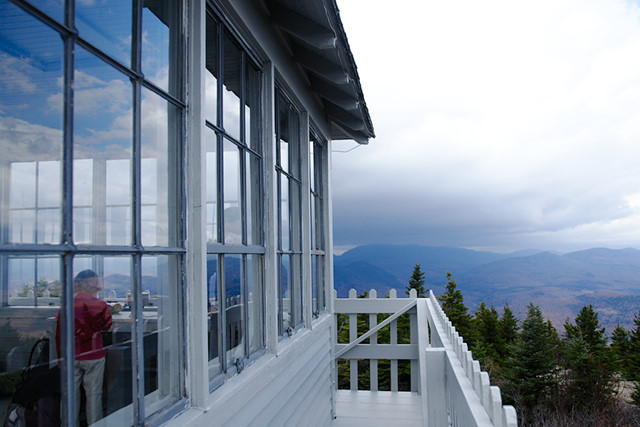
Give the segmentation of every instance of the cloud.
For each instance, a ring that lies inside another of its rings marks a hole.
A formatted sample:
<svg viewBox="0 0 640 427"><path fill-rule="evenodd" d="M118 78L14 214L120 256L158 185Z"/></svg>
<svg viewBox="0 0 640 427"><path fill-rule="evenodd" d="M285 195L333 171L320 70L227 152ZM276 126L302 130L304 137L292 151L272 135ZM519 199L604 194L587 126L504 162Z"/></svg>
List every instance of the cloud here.
<svg viewBox="0 0 640 427"><path fill-rule="evenodd" d="M341 13L378 136L369 145L345 154L333 153L335 243L341 245L388 241L462 246L531 247L537 241L552 246L590 244L595 241L640 245L640 234L636 232L638 209L627 201L639 188L640 90L640 10L636 4L620 0L607 2L570 0L527 3L499 0L485 2L433 0L419 4L407 1L389 9L384 2L342 2ZM349 144L334 142L337 151ZM386 31L378 31L383 22Z"/></svg>

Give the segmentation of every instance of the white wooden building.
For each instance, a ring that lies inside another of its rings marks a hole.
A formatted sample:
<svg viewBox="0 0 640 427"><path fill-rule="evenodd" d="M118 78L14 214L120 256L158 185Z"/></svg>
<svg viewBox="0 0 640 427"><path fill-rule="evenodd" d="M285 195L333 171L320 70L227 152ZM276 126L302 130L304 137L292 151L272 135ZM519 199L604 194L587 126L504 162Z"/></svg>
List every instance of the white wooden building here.
<svg viewBox="0 0 640 427"><path fill-rule="evenodd" d="M80 403L80 419L75 419L76 397L83 392L74 386L73 278L82 270L94 270L103 282L102 300L124 309L114 311L112 329L102 334L106 351L102 397L104 417L95 425L329 425L333 422L358 422L341 416L340 408L349 407L336 391L336 355L353 359L363 344L356 342L347 350L335 346L330 173L332 141L347 139L366 145L374 131L335 0L140 0L136 1L30 0L0 0L0 317L0 379L13 377L27 365L31 348L40 337L50 337L49 366L60 365L62 388L61 418L64 425L84 424L85 403ZM414 299L411 308L423 326L415 326L416 342L412 350L400 349L415 356L413 395L420 424L427 424L425 361L431 344L444 348L446 339L426 334L427 317L446 330L446 319L435 315L436 309ZM448 405L447 381L434 382L440 415L431 423L456 422L456 406ZM436 353L442 373L451 358L469 356L461 349ZM487 405L492 419L509 420L511 409ZM9 411L10 391L6 391L0 403L0 416ZM59 348L55 349L56 315L61 319ZM388 300L389 313L396 313L397 300ZM484 375L473 390L485 390ZM475 365L468 363L473 380Z"/></svg>

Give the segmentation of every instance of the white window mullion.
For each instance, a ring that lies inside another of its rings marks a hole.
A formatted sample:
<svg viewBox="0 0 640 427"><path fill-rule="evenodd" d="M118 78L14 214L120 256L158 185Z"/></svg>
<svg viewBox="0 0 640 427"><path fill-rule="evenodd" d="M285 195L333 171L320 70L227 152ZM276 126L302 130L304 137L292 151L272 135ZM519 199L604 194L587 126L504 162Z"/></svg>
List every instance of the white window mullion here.
<svg viewBox="0 0 640 427"><path fill-rule="evenodd" d="M278 316L279 301L278 280L278 258L277 254L278 230L277 224L278 218L278 206L280 202L278 198L277 183L275 166L276 162L276 144L274 138L275 131L274 90L275 81L273 64L268 63L264 65L263 90L263 143L264 209L264 242L266 250L264 259L265 307L266 349L272 353L276 353L279 333Z"/></svg>
<svg viewBox="0 0 640 427"><path fill-rule="evenodd" d="M302 210L301 214L302 228L302 287L303 309L303 315L305 327L310 328L313 315L312 286L311 249L311 226L310 222L311 218L311 203L309 165L310 160L309 137L309 114L304 111L301 115L300 126L300 134L299 138L300 142L301 172L301 198Z"/></svg>
<svg viewBox="0 0 640 427"><path fill-rule="evenodd" d="M205 50L206 44L206 0L192 0L187 8L187 28L189 32L187 39L187 55L190 66L187 81L187 107L186 182L187 203L186 258L187 286L186 298L188 309L186 315L187 324L186 342L190 343L187 349L188 368L187 383L192 406L201 408L206 406L209 394L209 377L201 374L208 371L207 327L203 319L207 319L207 295L206 246L205 159L204 128L205 124L204 107L204 79L206 54Z"/></svg>

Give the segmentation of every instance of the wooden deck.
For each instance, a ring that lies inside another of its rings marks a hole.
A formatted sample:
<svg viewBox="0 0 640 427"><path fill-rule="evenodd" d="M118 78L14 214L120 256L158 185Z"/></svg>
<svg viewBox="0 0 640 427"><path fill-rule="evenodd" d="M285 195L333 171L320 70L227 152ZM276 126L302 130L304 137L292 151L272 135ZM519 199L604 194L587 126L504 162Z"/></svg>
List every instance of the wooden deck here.
<svg viewBox="0 0 640 427"><path fill-rule="evenodd" d="M336 418L331 426L361 426L372 427L393 425L398 426L422 426L422 403L421 396L414 392L362 391L336 390Z"/></svg>

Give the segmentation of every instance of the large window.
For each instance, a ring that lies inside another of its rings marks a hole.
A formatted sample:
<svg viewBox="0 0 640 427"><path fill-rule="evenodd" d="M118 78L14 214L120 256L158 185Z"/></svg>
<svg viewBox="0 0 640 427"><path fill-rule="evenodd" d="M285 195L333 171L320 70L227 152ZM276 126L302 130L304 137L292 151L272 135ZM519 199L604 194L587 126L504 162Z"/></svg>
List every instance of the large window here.
<svg viewBox="0 0 640 427"><path fill-rule="evenodd" d="M277 259L278 257L279 333L289 335L299 326L303 323L302 264L302 208L301 197L302 193L301 174L301 135L300 114L280 88L276 86L275 111L276 170L278 211L277 220L278 238Z"/></svg>
<svg viewBox="0 0 640 427"><path fill-rule="evenodd" d="M112 425L141 424L184 395L182 336L183 197L182 134L184 113L181 3L168 0L149 2L83 2L55 1L0 2L0 235L0 373L4 386L0 414L7 410L15 382L28 362L32 348L47 350L33 355L52 367L61 366L62 404L50 404L50 408L60 408L63 425L91 424L101 419Z"/></svg>
<svg viewBox="0 0 640 427"><path fill-rule="evenodd" d="M206 23L205 119L206 131L206 235L207 239L208 353L210 376L213 386L219 384L221 380L242 370L248 360L264 348L264 247L261 179L262 165L260 92L261 72L259 67L214 12L209 11Z"/></svg>
<svg viewBox="0 0 640 427"><path fill-rule="evenodd" d="M309 162L310 190L311 194L310 203L311 262L312 307L314 318L326 310L326 269L325 234L326 230L325 215L325 162L327 149L325 145L312 130L309 134Z"/></svg>

